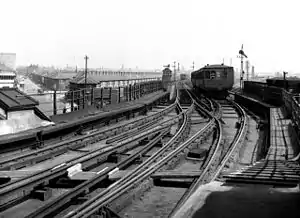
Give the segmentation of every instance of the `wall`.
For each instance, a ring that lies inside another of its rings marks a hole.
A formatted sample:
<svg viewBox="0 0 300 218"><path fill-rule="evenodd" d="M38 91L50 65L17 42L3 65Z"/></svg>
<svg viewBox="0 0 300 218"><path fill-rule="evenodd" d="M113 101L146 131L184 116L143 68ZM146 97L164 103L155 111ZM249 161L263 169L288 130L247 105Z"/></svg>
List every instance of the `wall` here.
<svg viewBox="0 0 300 218"><path fill-rule="evenodd" d="M44 77L44 81L43 85L46 89L51 90L59 90L59 81L60 80L47 77Z"/></svg>
<svg viewBox="0 0 300 218"><path fill-rule="evenodd" d="M245 81L244 84L244 91L247 95L248 94L254 95L258 97L263 101L269 104L271 104L277 106L282 106L283 103L282 98L282 89L277 87L271 86L269 86L265 83L259 82Z"/></svg>

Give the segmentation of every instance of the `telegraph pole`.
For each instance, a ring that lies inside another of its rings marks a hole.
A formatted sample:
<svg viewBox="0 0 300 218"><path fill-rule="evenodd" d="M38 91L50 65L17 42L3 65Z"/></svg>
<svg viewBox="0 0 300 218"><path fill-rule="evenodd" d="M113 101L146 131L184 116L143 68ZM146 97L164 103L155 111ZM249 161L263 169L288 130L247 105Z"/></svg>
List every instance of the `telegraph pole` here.
<svg viewBox="0 0 300 218"><path fill-rule="evenodd" d="M180 70L180 64L178 62L178 73Z"/></svg>
<svg viewBox="0 0 300 218"><path fill-rule="evenodd" d="M84 57L85 61L85 88L87 88L87 60L89 59L87 55Z"/></svg>

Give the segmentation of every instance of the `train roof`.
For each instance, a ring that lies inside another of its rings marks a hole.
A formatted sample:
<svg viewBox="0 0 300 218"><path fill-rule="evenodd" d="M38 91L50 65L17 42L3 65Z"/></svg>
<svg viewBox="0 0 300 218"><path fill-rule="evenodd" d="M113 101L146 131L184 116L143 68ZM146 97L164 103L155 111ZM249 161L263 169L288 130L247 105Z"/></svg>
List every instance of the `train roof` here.
<svg viewBox="0 0 300 218"><path fill-rule="evenodd" d="M229 66L221 64L214 64L212 65L207 65L193 72L192 73L192 74L197 73L204 69L209 69L224 68L234 68L231 66Z"/></svg>
<svg viewBox="0 0 300 218"><path fill-rule="evenodd" d="M172 70L168 67L167 67L163 69L163 72L172 72Z"/></svg>
<svg viewBox="0 0 300 218"><path fill-rule="evenodd" d="M203 69L218 68L232 68L232 66L229 66L221 64L216 64L212 65L207 65L199 69L199 70Z"/></svg>

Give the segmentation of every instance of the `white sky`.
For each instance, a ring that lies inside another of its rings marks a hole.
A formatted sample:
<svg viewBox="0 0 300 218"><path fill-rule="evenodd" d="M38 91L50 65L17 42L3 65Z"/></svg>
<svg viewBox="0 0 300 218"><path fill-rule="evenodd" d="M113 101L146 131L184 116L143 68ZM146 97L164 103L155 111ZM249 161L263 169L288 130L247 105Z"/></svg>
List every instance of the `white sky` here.
<svg viewBox="0 0 300 218"><path fill-rule="evenodd" d="M135 67L150 69L159 68L166 64L178 61L187 69L195 62L197 69L205 64L221 63L224 56L225 64L229 64L230 56L234 67L239 67L238 52L242 43L251 63L255 66L256 72L272 72L284 70L300 74L299 56L300 40L300 1L282 0L221 0L217 1L207 0L185 0L179 1L171 0L39 0L0 0L1 13L0 52L17 52L17 65L34 63L35 64L62 66L77 64L80 68L84 66L84 54L90 57L88 67L112 67L119 68L123 63L126 68Z"/></svg>

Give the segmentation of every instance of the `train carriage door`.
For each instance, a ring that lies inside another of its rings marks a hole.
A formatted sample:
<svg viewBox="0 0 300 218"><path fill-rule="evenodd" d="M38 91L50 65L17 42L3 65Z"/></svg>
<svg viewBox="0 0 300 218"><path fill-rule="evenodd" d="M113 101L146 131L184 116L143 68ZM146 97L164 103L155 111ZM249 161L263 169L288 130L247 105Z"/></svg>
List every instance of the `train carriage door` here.
<svg viewBox="0 0 300 218"><path fill-rule="evenodd" d="M223 78L226 79L227 79L227 69L225 67L223 73Z"/></svg>
<svg viewBox="0 0 300 218"><path fill-rule="evenodd" d="M216 70L216 79L219 80L221 79L221 73L219 69L217 72Z"/></svg>

